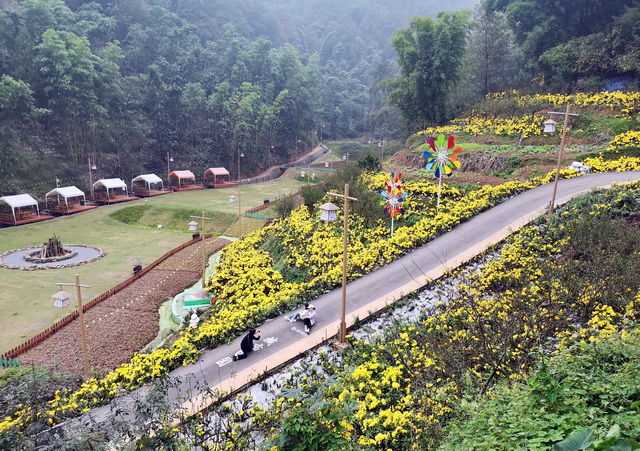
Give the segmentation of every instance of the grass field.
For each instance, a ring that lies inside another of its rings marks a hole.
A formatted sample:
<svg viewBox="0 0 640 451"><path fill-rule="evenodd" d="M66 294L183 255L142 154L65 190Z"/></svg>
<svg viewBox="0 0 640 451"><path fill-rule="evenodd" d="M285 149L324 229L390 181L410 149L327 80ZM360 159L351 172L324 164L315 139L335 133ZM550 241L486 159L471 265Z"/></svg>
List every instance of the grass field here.
<svg viewBox="0 0 640 451"><path fill-rule="evenodd" d="M85 303L129 277L136 262L146 266L168 251L192 238L187 226L191 215L200 217L203 210L208 218L205 225L207 233L236 235L241 231L237 222L239 203L228 200L231 195L238 196L238 188L181 192L109 206L36 224L0 229L0 254L7 251L42 244L55 234L63 244L82 244L100 247L107 255L96 262L70 268L30 271L0 269L1 290L0 295L0 353L5 352L46 328L76 308L74 287L65 287L73 296L74 301L66 308L55 308L51 296L60 289L55 283L73 283L75 274L80 274L81 283L91 286L83 289L82 298ZM297 191L302 184L294 178L299 174L289 172L280 179L260 184L241 186L240 207L243 211L261 205L265 199L273 200ZM134 206L149 206L139 222L147 225L128 225L109 216L113 212ZM242 217L242 232L246 233L262 226L264 221Z"/></svg>

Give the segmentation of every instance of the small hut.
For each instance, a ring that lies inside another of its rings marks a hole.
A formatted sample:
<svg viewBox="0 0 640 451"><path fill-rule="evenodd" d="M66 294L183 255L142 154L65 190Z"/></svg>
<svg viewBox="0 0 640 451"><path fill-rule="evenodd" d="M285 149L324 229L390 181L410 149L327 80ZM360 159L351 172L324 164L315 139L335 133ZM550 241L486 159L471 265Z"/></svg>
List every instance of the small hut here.
<svg viewBox="0 0 640 451"><path fill-rule="evenodd" d="M179 171L174 171L169 174L169 188L175 190L188 189L194 187L196 183L196 179L194 174L188 170L177 170Z"/></svg>
<svg viewBox="0 0 640 451"><path fill-rule="evenodd" d="M67 214L73 211L77 206L86 204L85 193L73 185L68 187L58 187L45 194L45 208L52 213L63 214Z"/></svg>
<svg viewBox="0 0 640 451"><path fill-rule="evenodd" d="M34 198L28 194L20 194L18 195L6 196L0 197L0 223L15 225L22 221L27 221L32 219L34 207L39 217L40 214L38 204Z"/></svg>
<svg viewBox="0 0 640 451"><path fill-rule="evenodd" d="M148 197L154 195L154 192L162 192L164 187L163 182L161 178L154 174L144 174L136 177L132 179L131 186L132 191L135 196L144 197Z"/></svg>
<svg viewBox="0 0 640 451"><path fill-rule="evenodd" d="M96 202L107 203L122 201L128 197L128 193L126 183L122 180L118 178L112 178L108 179L101 179L94 183L93 186L94 193L93 197Z"/></svg>
<svg viewBox="0 0 640 451"><path fill-rule="evenodd" d="M230 187L237 186L237 183L230 181L230 176L229 171L222 167L218 167L214 168L209 168L204 171L203 180L203 184L208 187L217 188Z"/></svg>

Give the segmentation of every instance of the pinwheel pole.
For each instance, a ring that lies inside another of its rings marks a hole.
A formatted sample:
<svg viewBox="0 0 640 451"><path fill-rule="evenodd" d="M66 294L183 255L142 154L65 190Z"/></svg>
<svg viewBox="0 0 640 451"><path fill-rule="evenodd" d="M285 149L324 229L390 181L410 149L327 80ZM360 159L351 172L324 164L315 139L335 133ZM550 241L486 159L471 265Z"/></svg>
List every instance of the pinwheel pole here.
<svg viewBox="0 0 640 451"><path fill-rule="evenodd" d="M442 173L443 172L440 172L438 185L437 196L436 215L439 211L439 207L441 195L442 174Z"/></svg>

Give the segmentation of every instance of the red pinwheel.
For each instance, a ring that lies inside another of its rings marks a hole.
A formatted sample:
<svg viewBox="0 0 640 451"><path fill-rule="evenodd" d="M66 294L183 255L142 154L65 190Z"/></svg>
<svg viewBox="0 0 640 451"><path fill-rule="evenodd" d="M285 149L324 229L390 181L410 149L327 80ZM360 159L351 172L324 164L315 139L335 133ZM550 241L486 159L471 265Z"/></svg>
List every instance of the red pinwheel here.
<svg viewBox="0 0 640 451"><path fill-rule="evenodd" d="M392 221L391 235L393 235L394 219L398 214L404 214L404 206L403 204L407 195L403 188L402 173L395 175L391 172L391 179L386 184L386 190L380 193L384 198L380 203L380 205L384 205L384 213L391 217Z"/></svg>

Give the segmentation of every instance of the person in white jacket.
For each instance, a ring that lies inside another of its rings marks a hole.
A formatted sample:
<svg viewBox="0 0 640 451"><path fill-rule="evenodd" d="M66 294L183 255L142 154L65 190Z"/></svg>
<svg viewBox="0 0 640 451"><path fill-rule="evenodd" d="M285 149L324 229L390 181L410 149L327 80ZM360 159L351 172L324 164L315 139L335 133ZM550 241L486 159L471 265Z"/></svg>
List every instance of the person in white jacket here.
<svg viewBox="0 0 640 451"><path fill-rule="evenodd" d="M306 313L302 316L305 327L305 333L309 334L312 326L315 325L316 311L314 306L310 305Z"/></svg>

